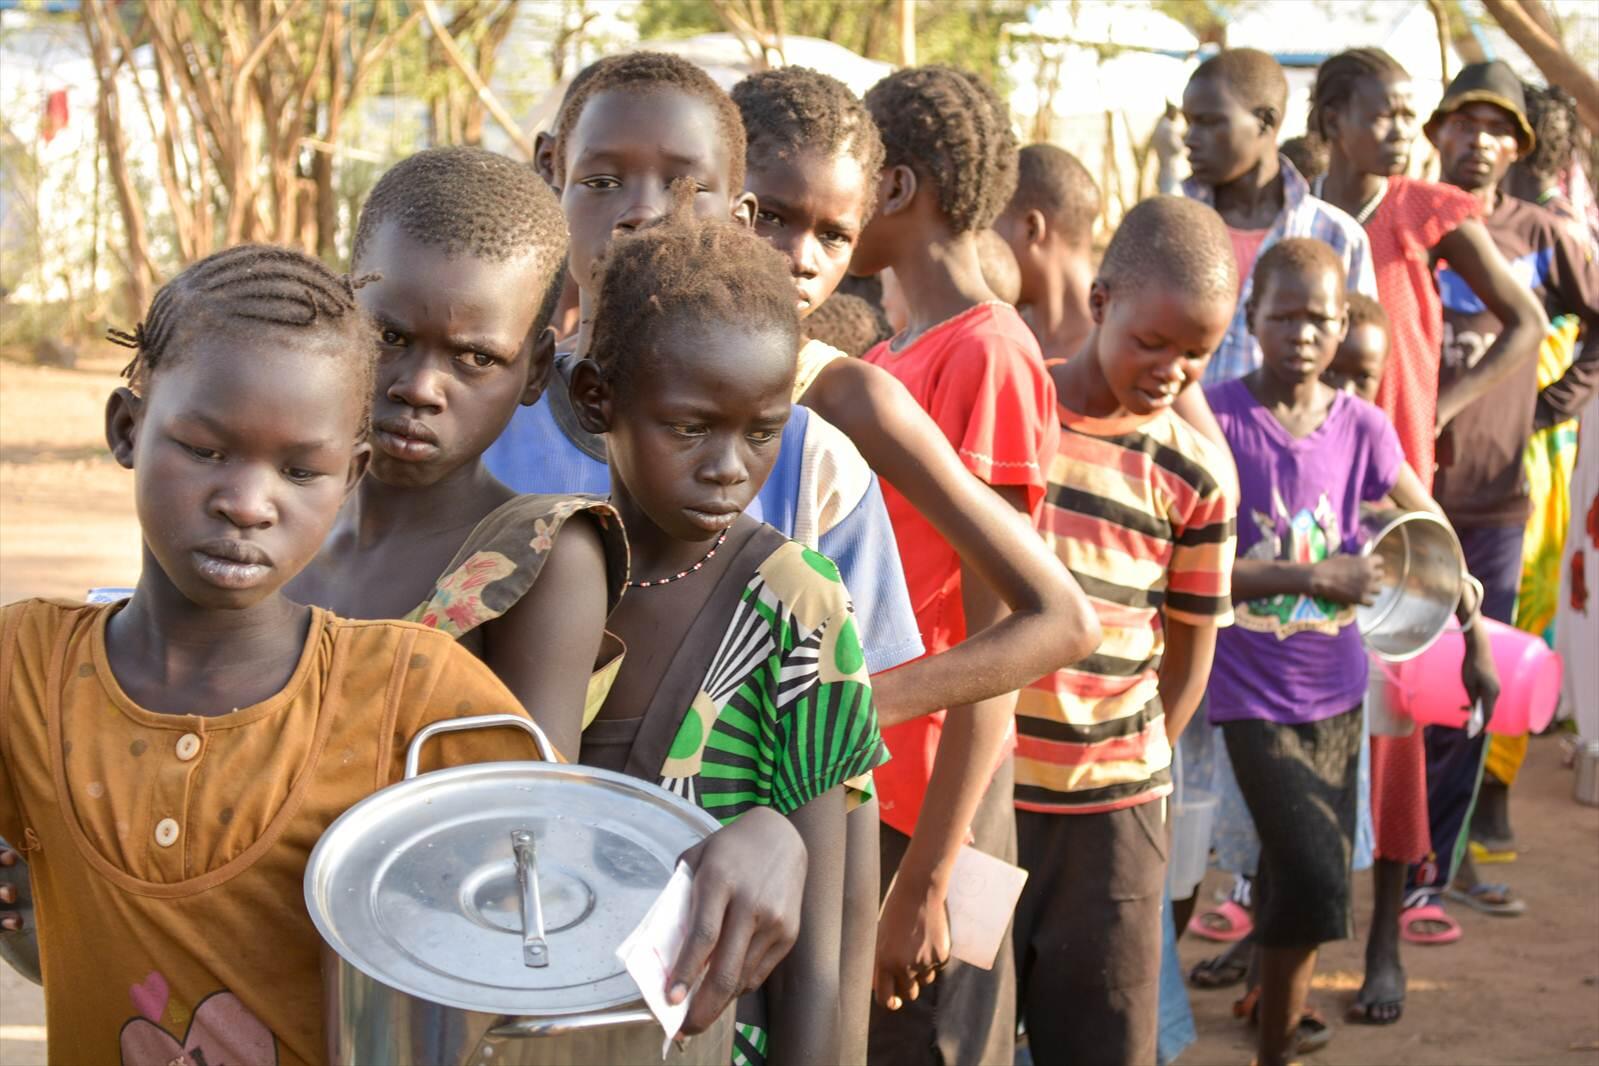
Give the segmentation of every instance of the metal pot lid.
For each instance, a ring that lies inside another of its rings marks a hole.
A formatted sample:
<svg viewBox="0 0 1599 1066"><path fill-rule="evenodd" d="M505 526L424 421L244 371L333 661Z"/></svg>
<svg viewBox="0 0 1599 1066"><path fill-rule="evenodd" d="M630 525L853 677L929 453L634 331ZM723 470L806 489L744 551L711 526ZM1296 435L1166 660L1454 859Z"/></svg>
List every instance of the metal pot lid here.
<svg viewBox="0 0 1599 1066"><path fill-rule="evenodd" d="M381 790L348 810L331 825L313 850L304 880L310 917L329 946L355 968L387 986L428 1001L465 1010L524 1016L602 1010L638 1001L639 990L614 953L665 887L679 855L718 828L712 816L668 792L622 774L590 767L532 762L501 762L458 767L421 775ZM544 925L542 941L524 926L524 882L536 879L535 904ZM517 850L523 850L522 868L536 870L536 878L519 877Z"/></svg>

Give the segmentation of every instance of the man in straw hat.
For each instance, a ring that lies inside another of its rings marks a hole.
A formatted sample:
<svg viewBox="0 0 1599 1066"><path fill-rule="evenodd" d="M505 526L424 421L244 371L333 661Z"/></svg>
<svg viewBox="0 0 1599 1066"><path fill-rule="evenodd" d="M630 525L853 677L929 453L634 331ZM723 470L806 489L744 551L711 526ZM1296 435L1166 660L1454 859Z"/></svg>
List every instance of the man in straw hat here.
<svg viewBox="0 0 1599 1066"><path fill-rule="evenodd" d="M1538 360L1526 360L1497 388L1456 415L1440 437L1434 493L1460 536L1469 571L1485 584L1484 615L1509 625L1513 622L1522 567L1524 533L1532 507L1522 457L1534 430L1574 417L1599 384L1599 268L1552 212L1499 191L1510 165L1533 150L1536 135L1527 117L1522 82L1505 63L1497 61L1467 65L1453 81L1423 129L1441 155L1441 178L1480 200L1488 232L1518 279L1541 301L1553 326ZM1490 914L1513 917L1526 909L1506 885L1481 882L1465 846L1465 825L1477 797L1486 736L1433 727L1426 734L1428 794L1433 854L1411 871L1416 896L1432 897L1442 890L1453 900ZM1445 314L1440 388L1472 372L1502 327L1461 276L1444 265L1437 276ZM1553 383L1539 391L1539 362L1554 357ZM1584 338L1573 362L1570 354L1580 327ZM1496 856L1513 858L1512 843L1505 843ZM1492 798L1501 803L1506 796L1501 788Z"/></svg>

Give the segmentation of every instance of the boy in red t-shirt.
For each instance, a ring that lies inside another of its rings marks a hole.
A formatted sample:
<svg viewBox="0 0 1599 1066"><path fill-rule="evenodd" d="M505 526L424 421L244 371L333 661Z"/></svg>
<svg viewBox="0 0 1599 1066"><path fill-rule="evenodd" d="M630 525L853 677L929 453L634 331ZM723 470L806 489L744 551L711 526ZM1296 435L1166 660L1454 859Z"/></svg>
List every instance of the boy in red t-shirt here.
<svg viewBox="0 0 1599 1066"><path fill-rule="evenodd" d="M1056 449L1055 394L1036 342L1015 309L998 300L982 276L977 234L992 222L1015 188L1017 148L1003 104L980 82L952 68L924 67L897 72L875 86L864 100L882 132L886 152L877 211L860 237L851 270L861 275L892 268L906 296L908 320L905 330L863 357L896 375L938 423L969 469L1030 518L1037 518L1045 490L1044 461ZM1012 794L1013 694L915 720L884 731L893 759L876 773L884 826L881 839L885 898L878 934L869 1062L1009 1062L1014 1044L1014 972L1008 936L991 971L949 962L949 936L944 905L955 857L968 838L981 850L1011 863L1017 858ZM897 491L883 486L927 654L943 651L1003 616L1005 607L976 574L967 574L955 551Z"/></svg>

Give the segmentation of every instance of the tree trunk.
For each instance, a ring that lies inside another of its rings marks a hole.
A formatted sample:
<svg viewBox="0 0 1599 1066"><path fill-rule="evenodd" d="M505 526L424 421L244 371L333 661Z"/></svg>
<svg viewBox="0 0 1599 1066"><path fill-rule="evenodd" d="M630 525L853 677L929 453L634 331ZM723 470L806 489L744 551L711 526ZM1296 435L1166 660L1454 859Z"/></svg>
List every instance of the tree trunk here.
<svg viewBox="0 0 1599 1066"><path fill-rule="evenodd" d="M1575 99L1583 125L1592 133L1599 134L1599 81L1572 58L1557 41L1540 27L1521 5L1512 0L1483 0L1484 6L1504 30L1529 57L1551 85L1559 86Z"/></svg>
<svg viewBox="0 0 1599 1066"><path fill-rule="evenodd" d="M1442 0L1426 0L1435 20L1440 64L1440 77L1443 84L1447 85L1451 78L1449 59L1450 45L1452 38L1447 7Z"/></svg>
<svg viewBox="0 0 1599 1066"><path fill-rule="evenodd" d="M915 22L916 0L897 0L898 38L898 62L902 68L916 65L916 26Z"/></svg>
<svg viewBox="0 0 1599 1066"><path fill-rule="evenodd" d="M143 204L129 170L125 132L120 112L117 80L119 64L113 62L106 30L108 20L117 17L105 9L104 0L86 0L83 9L84 28L94 58L98 85L97 127L115 190L124 226L128 267L129 296L136 315L142 315L149 304L155 275L150 249Z"/></svg>

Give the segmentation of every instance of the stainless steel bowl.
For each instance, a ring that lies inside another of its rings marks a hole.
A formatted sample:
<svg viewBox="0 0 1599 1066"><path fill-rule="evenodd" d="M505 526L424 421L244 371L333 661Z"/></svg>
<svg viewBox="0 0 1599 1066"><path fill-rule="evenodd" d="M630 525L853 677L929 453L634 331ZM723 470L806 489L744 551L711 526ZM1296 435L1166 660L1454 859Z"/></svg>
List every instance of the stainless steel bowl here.
<svg viewBox="0 0 1599 1066"><path fill-rule="evenodd" d="M1383 586L1374 604L1357 608L1357 625L1368 650L1387 661L1401 662L1421 655L1443 634L1460 601L1464 568L1460 544L1449 524L1428 512L1401 512L1396 509L1371 509L1363 514L1362 524L1368 534L1363 554L1378 556L1384 566Z"/></svg>

